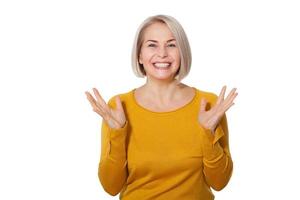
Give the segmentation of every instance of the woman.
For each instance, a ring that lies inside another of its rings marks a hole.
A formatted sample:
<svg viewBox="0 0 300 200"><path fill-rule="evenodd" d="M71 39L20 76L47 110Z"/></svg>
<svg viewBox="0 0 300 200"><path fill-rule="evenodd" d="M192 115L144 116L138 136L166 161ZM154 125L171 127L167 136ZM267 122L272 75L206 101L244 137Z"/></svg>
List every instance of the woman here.
<svg viewBox="0 0 300 200"><path fill-rule="evenodd" d="M97 89L93 88L95 99L89 92L85 92L95 112L102 116L101 154L98 171L99 179L105 191L114 196L120 193L120 200L141 200L145 199L166 200L175 200L179 199L198 200L214 199L211 188L218 191L225 187L231 177L233 165L229 149L227 122L225 112L233 105L233 101L236 96L236 88L232 89L228 96L224 99L226 85L222 89L219 96L184 84L180 82L190 71L191 61L191 54L188 40L182 27L177 20L170 16L164 15L156 15L148 18L141 24L137 31L132 54L133 71L139 77L147 77L145 84L128 92L116 95L109 99L108 104L103 99Z"/></svg>

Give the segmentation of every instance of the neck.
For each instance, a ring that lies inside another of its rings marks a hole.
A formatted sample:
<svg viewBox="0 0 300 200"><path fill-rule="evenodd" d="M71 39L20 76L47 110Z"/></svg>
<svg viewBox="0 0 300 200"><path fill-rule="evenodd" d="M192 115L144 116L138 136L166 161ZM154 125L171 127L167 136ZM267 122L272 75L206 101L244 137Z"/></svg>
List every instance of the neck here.
<svg viewBox="0 0 300 200"><path fill-rule="evenodd" d="M146 92L148 97L152 99L153 98L163 102L168 102L175 98L175 96L179 94L178 91L185 85L179 82L175 79L169 80L164 80L152 79L148 77L147 78L146 84L143 87Z"/></svg>

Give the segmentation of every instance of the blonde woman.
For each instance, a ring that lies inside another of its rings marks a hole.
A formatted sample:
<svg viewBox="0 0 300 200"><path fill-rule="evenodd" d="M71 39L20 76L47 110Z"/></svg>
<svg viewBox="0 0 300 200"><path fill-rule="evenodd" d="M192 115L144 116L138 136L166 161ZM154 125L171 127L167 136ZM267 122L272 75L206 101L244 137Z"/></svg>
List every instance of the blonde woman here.
<svg viewBox="0 0 300 200"><path fill-rule="evenodd" d="M233 168L233 164L229 149L228 130L225 112L231 107L236 96L236 88L233 88L224 100L225 85L218 96L211 92L203 91L180 82L188 74L191 66L191 52L187 37L182 27L176 19L167 15L156 15L148 18L141 24L137 31L132 53L132 65L134 73L139 77L146 77L146 84L127 92L115 95L106 103L97 89L93 88L95 99L89 92L85 92L95 112L102 116L101 139L101 154L98 171L98 175L101 185L107 193L114 196L120 193L119 199L127 200L210 200L215 198L211 188L218 191L224 188L230 179Z"/></svg>

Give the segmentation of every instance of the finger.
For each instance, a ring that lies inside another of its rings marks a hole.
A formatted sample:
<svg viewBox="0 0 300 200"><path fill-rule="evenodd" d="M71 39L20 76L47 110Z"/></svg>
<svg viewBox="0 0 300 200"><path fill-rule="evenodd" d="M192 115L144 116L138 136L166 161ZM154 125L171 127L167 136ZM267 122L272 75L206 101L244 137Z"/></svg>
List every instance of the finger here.
<svg viewBox="0 0 300 200"><path fill-rule="evenodd" d="M116 108L116 110L111 110L111 112L109 114L110 118L114 119L115 123L119 125L117 126L121 126L121 122L120 124L119 120L117 120L116 115L114 113L121 111L124 113L124 111L121 100L118 94L115 98Z"/></svg>
<svg viewBox="0 0 300 200"><path fill-rule="evenodd" d="M228 95L225 100L225 102L228 98L229 99L234 95L237 88L233 88Z"/></svg>
<svg viewBox="0 0 300 200"><path fill-rule="evenodd" d="M233 88L222 103L224 104L228 104L229 102L233 100L232 98L235 93L236 89L237 88Z"/></svg>
<svg viewBox="0 0 300 200"><path fill-rule="evenodd" d="M96 104L96 102L92 95L88 92L85 92L85 93L87 96L87 98L92 106L93 107L97 107Z"/></svg>
<svg viewBox="0 0 300 200"><path fill-rule="evenodd" d="M238 94L239 93L233 93L229 95L224 102L223 105L226 106L232 103L235 98Z"/></svg>
<svg viewBox="0 0 300 200"><path fill-rule="evenodd" d="M235 104L235 103L232 102L232 103L227 106L223 108L222 112L225 113L229 108Z"/></svg>
<svg viewBox="0 0 300 200"><path fill-rule="evenodd" d="M202 98L201 102L200 111L201 113L205 111L206 106L207 102L205 98Z"/></svg>
<svg viewBox="0 0 300 200"><path fill-rule="evenodd" d="M103 107L101 105L97 104L96 100L93 97L89 92L85 92L90 103L93 108L93 110L99 114L103 117L107 116L108 115L110 114L106 111L108 110L103 109Z"/></svg>
<svg viewBox="0 0 300 200"><path fill-rule="evenodd" d="M96 97L97 101L100 106L102 106L102 108L108 112L109 110L109 109L105 101L102 97L99 92L96 88L93 88L93 91Z"/></svg>
<svg viewBox="0 0 300 200"><path fill-rule="evenodd" d="M117 96L115 102L116 100L116 106L117 110L125 111L123 109L123 108L121 100L119 96L120 95Z"/></svg>
<svg viewBox="0 0 300 200"><path fill-rule="evenodd" d="M219 95L216 103L217 105L221 103L224 99L224 95L226 90L226 86L225 84L222 88L222 89Z"/></svg>
<svg viewBox="0 0 300 200"><path fill-rule="evenodd" d="M94 111L99 114L104 118L107 118L109 115L109 113L100 106L96 105L96 103L92 103L93 111Z"/></svg>
<svg viewBox="0 0 300 200"><path fill-rule="evenodd" d="M118 111L120 110L124 112L122 105L121 100L119 96L120 95L117 95L114 100L116 104L116 108L114 109L110 109L107 105L108 111L107 110L103 110L103 112L106 118L108 118L114 121L114 125L115 123L118 127L119 126L121 125L119 121L116 117ZM101 107L100 105L98 108Z"/></svg>
<svg viewBox="0 0 300 200"><path fill-rule="evenodd" d="M103 112L99 109L97 108L93 108L93 111L100 115L102 118L105 118L105 116Z"/></svg>
<svg viewBox="0 0 300 200"><path fill-rule="evenodd" d="M236 91L235 93L234 93L229 97L229 101L232 102L233 102L233 101L236 97L238 94Z"/></svg>
<svg viewBox="0 0 300 200"><path fill-rule="evenodd" d="M118 126L122 125L118 122L118 121L115 116L112 112L114 112L105 102L96 88L93 88L95 95L98 98L99 102L97 102L96 102L98 110L99 108L101 113L102 111L103 117L107 120L105 121L113 120L113 123ZM120 99L118 101L118 95L115 100L116 101L116 105L120 107L121 102ZM103 102L104 106L99 104L101 102ZM121 109L123 110L122 106ZM120 101L120 103L117 102Z"/></svg>
<svg viewBox="0 0 300 200"><path fill-rule="evenodd" d="M106 112L100 109L96 108L94 108L93 111L99 114L110 126L111 127L115 127L115 124L120 125L118 121L109 114Z"/></svg>

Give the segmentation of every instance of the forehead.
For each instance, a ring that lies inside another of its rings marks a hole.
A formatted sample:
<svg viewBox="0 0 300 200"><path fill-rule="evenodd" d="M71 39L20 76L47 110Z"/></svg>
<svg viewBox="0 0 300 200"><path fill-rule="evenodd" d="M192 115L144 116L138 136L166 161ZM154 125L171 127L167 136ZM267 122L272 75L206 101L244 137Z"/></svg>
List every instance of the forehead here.
<svg viewBox="0 0 300 200"><path fill-rule="evenodd" d="M173 35L172 33L166 24L159 22L155 22L147 27L144 32L144 40L147 41L148 39L155 40L164 40L166 41L175 37Z"/></svg>

